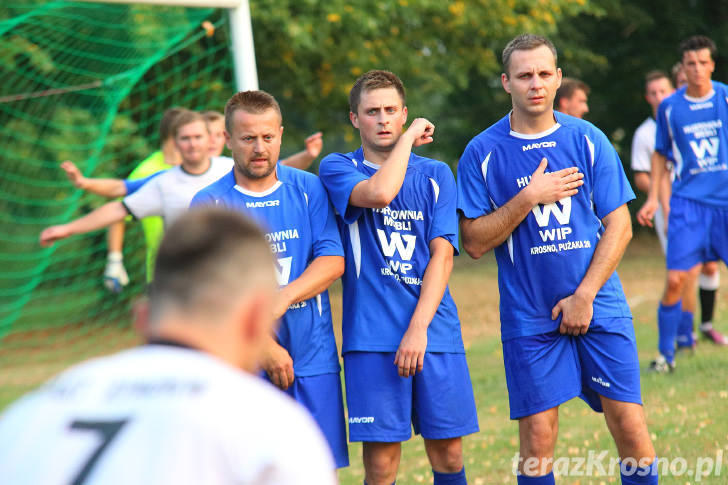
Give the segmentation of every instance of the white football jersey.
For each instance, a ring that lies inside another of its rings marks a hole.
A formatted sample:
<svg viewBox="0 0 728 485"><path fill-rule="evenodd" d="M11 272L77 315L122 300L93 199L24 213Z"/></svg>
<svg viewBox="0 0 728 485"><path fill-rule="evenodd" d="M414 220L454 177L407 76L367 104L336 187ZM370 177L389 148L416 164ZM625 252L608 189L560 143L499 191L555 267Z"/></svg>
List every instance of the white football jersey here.
<svg viewBox="0 0 728 485"><path fill-rule="evenodd" d="M211 163L209 169L204 173L195 175L187 173L181 166L175 166L160 175L153 178L138 190L123 199L123 203L132 215L138 219L150 216L163 216L165 227L167 227L189 208L190 202L197 192L210 185L228 173L233 167L233 159L226 157L211 157Z"/></svg>
<svg viewBox="0 0 728 485"><path fill-rule="evenodd" d="M147 345L75 366L17 402L0 418L0 479L1 483L25 484L331 484L336 482L333 461L325 441L312 419L300 405L257 377L246 374L207 354L196 350L168 345Z"/></svg>

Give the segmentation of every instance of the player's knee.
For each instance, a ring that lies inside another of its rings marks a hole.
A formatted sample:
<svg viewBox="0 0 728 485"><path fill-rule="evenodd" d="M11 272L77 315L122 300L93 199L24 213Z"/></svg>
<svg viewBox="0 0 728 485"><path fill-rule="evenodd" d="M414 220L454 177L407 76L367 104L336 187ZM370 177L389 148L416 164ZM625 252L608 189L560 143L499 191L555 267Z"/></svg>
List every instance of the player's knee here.
<svg viewBox="0 0 728 485"><path fill-rule="evenodd" d="M390 480L385 483L391 483L390 477L396 476L396 472L398 467L400 454L398 448L392 447L371 446L365 446L363 455L366 472L368 479L368 483L373 482L377 483L382 480Z"/></svg>
<svg viewBox="0 0 728 485"><path fill-rule="evenodd" d="M445 440L426 440L425 444L428 456L432 466L436 471L443 473L458 473L463 467L463 463L462 444L460 439L449 439Z"/></svg>
<svg viewBox="0 0 728 485"><path fill-rule="evenodd" d="M537 457L552 456L556 437L556 429L551 423L542 420L540 421L529 421L526 426L523 426L521 432L521 455L528 457L532 456Z"/></svg>
<svg viewBox="0 0 728 485"><path fill-rule="evenodd" d="M687 272L677 271L668 271L666 291L667 296L675 296L679 297L683 289L687 275Z"/></svg>

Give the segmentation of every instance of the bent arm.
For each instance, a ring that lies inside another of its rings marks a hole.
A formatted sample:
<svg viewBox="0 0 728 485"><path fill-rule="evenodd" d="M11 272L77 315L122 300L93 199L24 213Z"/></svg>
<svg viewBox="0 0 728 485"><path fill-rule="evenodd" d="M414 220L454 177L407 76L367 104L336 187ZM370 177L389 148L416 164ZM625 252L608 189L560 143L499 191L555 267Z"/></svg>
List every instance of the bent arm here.
<svg viewBox="0 0 728 485"><path fill-rule="evenodd" d="M474 219L461 217L460 224L463 246L465 250L472 258L477 259L487 252L503 243L525 218L537 202L531 196L526 187L504 205L491 213Z"/></svg>
<svg viewBox="0 0 728 485"><path fill-rule="evenodd" d="M127 190L123 180L119 179L103 178L83 178L84 181L80 187L84 190L91 193L109 198L117 198L127 195Z"/></svg>
<svg viewBox="0 0 728 485"><path fill-rule="evenodd" d="M304 170L309 167L315 158L309 154L307 150L303 150L280 161L281 164Z"/></svg>
<svg viewBox="0 0 728 485"><path fill-rule="evenodd" d="M417 118L411 125L400 137L387 158L382 164L379 170L369 178L360 182L354 187L350 196L349 202L352 206L367 208L384 208L396 197L404 180L411 152L413 147L432 142L432 135L434 131L434 125L422 118Z"/></svg>
<svg viewBox="0 0 728 485"><path fill-rule="evenodd" d="M345 268L343 256L319 256L313 260L300 276L281 289L279 292L279 303L277 306L275 314L276 318L281 317L290 305L302 301L309 299L321 293L325 290L337 279L343 274Z"/></svg>

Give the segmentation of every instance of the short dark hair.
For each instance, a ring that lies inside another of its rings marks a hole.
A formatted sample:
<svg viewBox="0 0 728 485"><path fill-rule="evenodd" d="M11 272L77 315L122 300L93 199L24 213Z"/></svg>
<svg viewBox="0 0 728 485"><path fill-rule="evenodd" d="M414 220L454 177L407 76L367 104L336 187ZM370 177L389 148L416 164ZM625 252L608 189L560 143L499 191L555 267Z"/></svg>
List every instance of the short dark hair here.
<svg viewBox="0 0 728 485"><path fill-rule="evenodd" d="M189 313L214 315L221 308L225 308L225 299L235 299L247 288L265 283L264 278L268 275L272 287L274 280L274 264L269 247L260 228L253 222L238 212L211 207L194 209L184 214L168 228L160 245L155 264L154 279L149 288L151 320L158 320L164 310L171 307Z"/></svg>
<svg viewBox="0 0 728 485"><path fill-rule="evenodd" d="M187 110L181 107L172 107L163 112L160 122L159 130L160 144L162 144L171 137L173 137L173 130L172 128L177 117L182 113Z"/></svg>
<svg viewBox="0 0 728 485"><path fill-rule="evenodd" d="M260 114L272 109L276 112L282 122L282 116L279 104L273 96L266 92L261 90L250 90L236 93L227 101L224 112L225 120L225 128L228 133L232 133L232 128L233 118L235 111L240 110L253 114Z"/></svg>
<svg viewBox="0 0 728 485"><path fill-rule="evenodd" d="M557 52L553 43L545 37L528 33L524 33L511 40L505 47L502 53L502 58L504 73L509 77L509 70L512 53L517 50L532 50L542 46L548 47L554 55L554 60L557 61Z"/></svg>
<svg viewBox="0 0 728 485"><path fill-rule="evenodd" d="M695 35L684 40L679 44L678 51L680 60L682 61L685 52L705 49L709 49L711 58L715 58L715 56L717 49L715 44L709 37L701 35Z"/></svg>
<svg viewBox="0 0 728 485"><path fill-rule="evenodd" d="M645 85L646 85L653 81L661 79L667 79L672 85L672 81L669 75L665 71L661 70L650 70L645 76Z"/></svg>
<svg viewBox="0 0 728 485"><path fill-rule="evenodd" d="M175 118L172 124L172 136L176 137L181 127L196 122L202 122L205 126L209 133L209 127L208 127L206 118L200 113L192 110L182 109Z"/></svg>
<svg viewBox="0 0 728 485"><path fill-rule="evenodd" d="M558 108L561 99L570 99L576 91L581 90L587 95L590 93L590 89L588 85L579 79L567 77L563 77L560 86L557 90L554 100L554 105Z"/></svg>
<svg viewBox="0 0 728 485"><path fill-rule="evenodd" d="M403 106L406 104L406 98L405 89L401 80L394 73L384 70L371 70L358 77L350 91L349 98L349 103L351 112L356 114L361 100L361 93L364 91L387 88L395 88L400 96Z"/></svg>

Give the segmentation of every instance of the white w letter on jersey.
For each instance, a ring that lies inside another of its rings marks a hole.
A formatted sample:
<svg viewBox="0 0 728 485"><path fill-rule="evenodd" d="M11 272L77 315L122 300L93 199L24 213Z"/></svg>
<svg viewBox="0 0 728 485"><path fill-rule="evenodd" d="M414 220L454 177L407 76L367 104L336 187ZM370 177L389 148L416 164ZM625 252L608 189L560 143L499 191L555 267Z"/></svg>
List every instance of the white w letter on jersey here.
<svg viewBox="0 0 728 485"><path fill-rule="evenodd" d="M563 208L561 209L554 203L548 204L543 206L543 211L539 205L537 205L532 208L533 213L539 226L544 227L548 226L550 216L552 213L560 225L566 225L570 222L571 204L571 197L566 197L559 201Z"/></svg>
<svg viewBox="0 0 728 485"><path fill-rule="evenodd" d="M719 137L711 137L709 138L704 138L699 140L699 143L693 140L692 139L689 143L697 159L705 159L706 152L712 157L716 157L718 153L719 143Z"/></svg>
<svg viewBox="0 0 728 485"><path fill-rule="evenodd" d="M407 261L411 259L415 248L416 236L409 234L403 236L398 232L391 232L391 241L388 241L386 233L382 229L377 229L377 233L379 238L384 255L391 258L394 254L395 250L399 253L401 260Z"/></svg>
<svg viewBox="0 0 728 485"><path fill-rule="evenodd" d="M288 284L290 278L292 263L292 257L288 257L284 258L277 258L278 265L276 265L276 275L279 286L284 286Z"/></svg>

